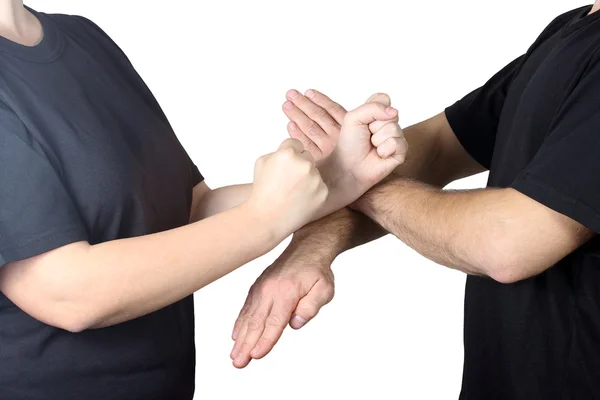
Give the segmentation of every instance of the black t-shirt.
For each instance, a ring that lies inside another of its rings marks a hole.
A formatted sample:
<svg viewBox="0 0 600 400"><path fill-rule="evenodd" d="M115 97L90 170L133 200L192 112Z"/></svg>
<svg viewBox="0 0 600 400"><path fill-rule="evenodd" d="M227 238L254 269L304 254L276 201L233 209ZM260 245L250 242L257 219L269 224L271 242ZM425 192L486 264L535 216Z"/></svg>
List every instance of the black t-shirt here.
<svg viewBox="0 0 600 400"><path fill-rule="evenodd" d="M464 147L477 161L490 170L488 187L513 188L546 206L577 221L595 232L600 232L600 13L589 14L590 6L561 15L551 23L524 56L511 63L484 85L446 110L450 124ZM511 285L504 285L487 278L470 276L467 280L465 304L465 355L461 400L528 399L573 399L577 400L600 399L600 239L596 237L540 275Z"/></svg>
<svg viewBox="0 0 600 400"><path fill-rule="evenodd" d="M203 179L182 147L155 99L123 53L96 25L81 17L36 13L43 26L44 36L40 45L27 48L0 37L0 265L34 256L76 241L86 241L92 244L153 233L188 224L193 187ZM0 293L0 400L80 400L189 399L193 398L195 357L193 307L192 297L140 318L114 326L75 334L43 324L26 314Z"/></svg>

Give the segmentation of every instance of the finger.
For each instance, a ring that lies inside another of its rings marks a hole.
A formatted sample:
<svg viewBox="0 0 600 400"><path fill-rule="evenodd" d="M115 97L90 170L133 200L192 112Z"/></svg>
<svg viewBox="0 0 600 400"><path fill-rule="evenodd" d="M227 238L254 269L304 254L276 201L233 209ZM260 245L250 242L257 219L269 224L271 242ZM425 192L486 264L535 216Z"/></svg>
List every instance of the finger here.
<svg viewBox="0 0 600 400"><path fill-rule="evenodd" d="M291 121L288 124L287 129L290 137L301 141L305 149L315 156L315 158L321 158L323 154L323 151L307 136L301 131L295 122Z"/></svg>
<svg viewBox="0 0 600 400"><path fill-rule="evenodd" d="M376 93L372 95L367 99L366 103L373 102L378 102L384 104L388 106L391 106L391 99L388 94L382 93Z"/></svg>
<svg viewBox="0 0 600 400"><path fill-rule="evenodd" d="M239 332L248 312L250 308L251 300L251 293L249 293L241 310L235 322L234 327L232 333L232 340L236 340L239 334Z"/></svg>
<svg viewBox="0 0 600 400"><path fill-rule="evenodd" d="M306 90L305 96L317 105L321 107L327 111L339 125L341 125L347 112L342 106L335 102L325 95L313 89Z"/></svg>
<svg viewBox="0 0 600 400"><path fill-rule="evenodd" d="M392 157L401 163L404 162L407 153L408 147L406 140L402 137L393 137L388 139L379 146L377 147L377 151L378 155L382 158L388 158Z"/></svg>
<svg viewBox="0 0 600 400"><path fill-rule="evenodd" d="M331 283L324 280L319 280L311 289L308 294L301 299L298 303L289 324L294 329L299 329L304 326L317 315L321 308L327 304L333 299L334 293L333 285Z"/></svg>
<svg viewBox="0 0 600 400"><path fill-rule="evenodd" d="M237 368L244 368L249 363L251 358L250 353L255 346L264 331L267 317L269 316L274 302L270 301L265 303L259 308L256 309L247 319L245 336L242 338L240 335L239 346L233 364Z"/></svg>
<svg viewBox="0 0 600 400"><path fill-rule="evenodd" d="M301 94L297 91L292 89L287 92L286 97L291 102L309 118L315 122L329 135L335 134L339 131L340 125L326 109L316 104L310 99L308 97ZM314 95L314 91L307 91L307 94Z"/></svg>
<svg viewBox="0 0 600 400"><path fill-rule="evenodd" d="M264 331L250 354L252 358L257 359L265 357L273 348L280 338L293 312L297 305L297 301L290 299L288 300L283 300L274 304L271 314L267 317Z"/></svg>
<svg viewBox="0 0 600 400"><path fill-rule="evenodd" d="M369 97L366 102L378 102L386 105L391 107L391 98L387 94L383 93L376 93ZM375 121L369 125L369 129L372 133L376 132L389 122L385 121ZM397 122L399 117L395 117L397 118L391 121Z"/></svg>
<svg viewBox="0 0 600 400"><path fill-rule="evenodd" d="M378 102L371 102L365 104L350 112L346 115L344 123L355 125L368 125L376 121L384 121L388 122L398 117L398 111L394 108Z"/></svg>
<svg viewBox="0 0 600 400"><path fill-rule="evenodd" d="M403 131L397 123L393 122L389 122L384 125L377 131L372 134L371 139L371 143L376 147L380 146L384 142L388 139L392 137L403 137Z"/></svg>
<svg viewBox="0 0 600 400"><path fill-rule="evenodd" d="M248 323L247 325L247 318L243 318L245 319L241 322L241 326L237 337L231 352L230 354L230 358L234 361L237 357L242 344L244 339L246 335Z"/></svg>
<svg viewBox="0 0 600 400"><path fill-rule="evenodd" d="M296 153L300 153L304 151L304 147L300 140L294 139L295 138L291 138L284 140L280 145L278 150L283 150L289 148L293 149Z"/></svg>
<svg viewBox="0 0 600 400"><path fill-rule="evenodd" d="M310 118L291 101L286 101L283 106L283 110L287 117L299 127L303 134L321 150L327 149L330 141L329 136L318 123L314 121Z"/></svg>

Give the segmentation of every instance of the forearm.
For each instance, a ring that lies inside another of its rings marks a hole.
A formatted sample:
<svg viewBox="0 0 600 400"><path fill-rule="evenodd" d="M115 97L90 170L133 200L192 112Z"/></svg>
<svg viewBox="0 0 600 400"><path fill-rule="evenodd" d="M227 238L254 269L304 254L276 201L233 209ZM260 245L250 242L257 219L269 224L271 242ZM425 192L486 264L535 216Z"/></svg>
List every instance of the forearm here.
<svg viewBox="0 0 600 400"><path fill-rule="evenodd" d="M76 331L107 326L130 320L160 309L187 296L273 248L279 240L270 234L265 222L258 219L242 205L200 222L160 233L133 238L113 241L91 246L79 243L44 254L35 263L27 260L7 266L0 279L0 289L25 311L46 323Z"/></svg>
<svg viewBox="0 0 600 400"><path fill-rule="evenodd" d="M462 165L452 157L453 151L442 152L442 148L461 146L455 142L448 142L440 132L444 129L448 129L447 122L444 115L440 115L405 129L404 132L409 148L405 162L393 172L394 177L404 176L417 179L441 188L453 180L478 171L471 165L460 168L448 168L449 165ZM332 260L343 252L381 237L388 233L380 225L350 209L346 208L320 220L304 227L294 235L295 252L317 253Z"/></svg>
<svg viewBox="0 0 600 400"><path fill-rule="evenodd" d="M321 261L331 264L338 255L355 247L382 237L388 233L376 223L361 213L349 208L345 208L307 225L295 233L286 252L307 260L316 258Z"/></svg>
<svg viewBox="0 0 600 400"><path fill-rule="evenodd" d="M233 208L243 203L250 197L252 190L252 184L242 184L223 187L213 190L208 189L192 207L190 218L190 222L193 223Z"/></svg>
<svg viewBox="0 0 600 400"><path fill-rule="evenodd" d="M404 178L400 178L385 183L371 190L353 205L422 255L442 265L470 274L490 277L502 283L511 283L537 275L561 260L590 238L591 232L572 220L542 205L513 189L486 189L455 191L446 191Z"/></svg>
<svg viewBox="0 0 600 400"><path fill-rule="evenodd" d="M352 206L378 223L385 229L424 256L440 264L472 274L481 275L489 274L481 257L489 243L486 233L487 228L494 225L490 219L493 208L486 210L486 204L490 204L490 195L497 202L497 198L502 196L502 190L443 191L431 186L412 180L400 178L389 181L372 189Z"/></svg>

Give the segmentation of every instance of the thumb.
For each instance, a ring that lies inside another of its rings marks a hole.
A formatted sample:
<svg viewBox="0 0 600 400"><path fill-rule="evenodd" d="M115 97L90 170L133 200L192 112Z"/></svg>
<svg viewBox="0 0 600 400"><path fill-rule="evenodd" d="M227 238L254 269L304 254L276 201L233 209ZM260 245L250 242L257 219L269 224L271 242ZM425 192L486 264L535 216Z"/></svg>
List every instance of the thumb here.
<svg viewBox="0 0 600 400"><path fill-rule="evenodd" d="M333 283L325 280L319 280L311 289L308 294L299 301L293 313L289 323L291 328L296 329L300 329L316 316L322 307L329 303L333 299L334 293Z"/></svg>

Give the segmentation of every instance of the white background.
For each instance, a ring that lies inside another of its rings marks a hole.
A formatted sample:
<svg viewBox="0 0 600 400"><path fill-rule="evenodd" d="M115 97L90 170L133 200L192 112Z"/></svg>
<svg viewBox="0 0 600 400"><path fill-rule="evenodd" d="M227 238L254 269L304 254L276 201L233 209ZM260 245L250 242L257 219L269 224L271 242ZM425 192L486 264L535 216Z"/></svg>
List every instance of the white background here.
<svg viewBox="0 0 600 400"><path fill-rule="evenodd" d="M350 109L357 106L374 92L386 91L399 111L403 127L433 115L486 81L494 72L523 53L555 15L585 4L571 0L509 0L486 2L480 0L248 1L151 1L147 0L53 1L32 0L26 4L41 11L84 15L97 23L120 45L160 102L181 140L211 187L251 181L254 159L275 149L286 136L286 119L281 110L287 88L317 88ZM462 339L464 275L431 263L395 239L388 237L343 255L334 263L337 295L318 317L297 333L288 329L272 354L241 371L232 368L229 357L232 327L250 285L282 250L284 245L197 293L197 399L456 399L459 395L462 371ZM459 189L485 186L486 173L452 184Z"/></svg>

